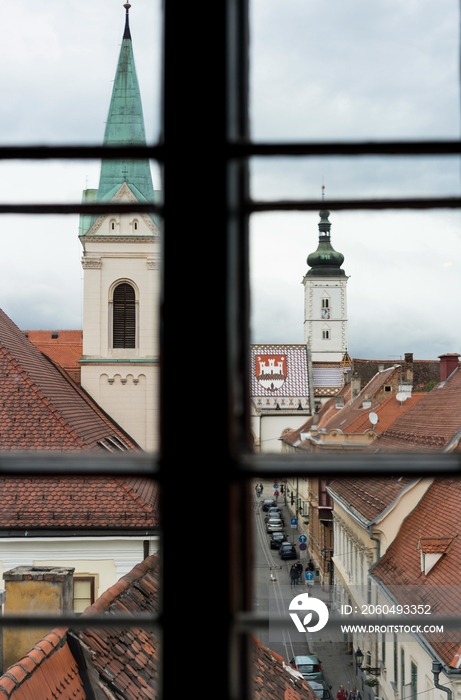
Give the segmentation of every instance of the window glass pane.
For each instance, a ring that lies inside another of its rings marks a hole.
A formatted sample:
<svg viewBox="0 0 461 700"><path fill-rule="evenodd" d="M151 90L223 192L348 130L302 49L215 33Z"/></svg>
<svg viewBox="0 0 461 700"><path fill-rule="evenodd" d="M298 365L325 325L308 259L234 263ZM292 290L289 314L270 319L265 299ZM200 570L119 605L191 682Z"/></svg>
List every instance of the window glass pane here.
<svg viewBox="0 0 461 700"><path fill-rule="evenodd" d="M4 8L3 21L8 30L0 50L1 63L10 67L2 77L2 89L5 108L0 116L1 140L2 144L73 143L101 143L108 112L114 76L124 29L125 13L123 2L113 4L110 0L100 0L95 8L74 1L63 3L58 0L51 0L43 9L26 1L19 0ZM130 23L137 76L142 95L147 141L152 142L158 141L159 127L160 61L161 47L160 0L138 0L130 11Z"/></svg>
<svg viewBox="0 0 461 700"><path fill-rule="evenodd" d="M397 0L370 5L361 0L345 4L338 0L323 4L291 0L282 4L255 0L251 4L251 124L255 140L303 140L456 138L459 134L458 47L459 5L456 0L445 0L441 3L430 0L403 5Z"/></svg>

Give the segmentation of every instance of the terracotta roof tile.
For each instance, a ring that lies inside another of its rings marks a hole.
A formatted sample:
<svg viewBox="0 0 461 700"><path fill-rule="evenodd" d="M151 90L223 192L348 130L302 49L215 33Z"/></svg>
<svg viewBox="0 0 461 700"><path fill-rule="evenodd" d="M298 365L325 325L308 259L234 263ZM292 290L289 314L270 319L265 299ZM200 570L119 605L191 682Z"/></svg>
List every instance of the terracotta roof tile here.
<svg viewBox="0 0 461 700"><path fill-rule="evenodd" d="M316 700L317 697L299 672L284 662L282 657L261 644L260 640L254 637L253 642L253 700Z"/></svg>
<svg viewBox="0 0 461 700"><path fill-rule="evenodd" d="M44 700L48 698L58 700L85 700L86 696L76 661L71 653L66 640L66 629L58 628L49 633L46 637L39 641L29 653L8 669L0 679L0 697L16 700Z"/></svg>
<svg viewBox="0 0 461 700"><path fill-rule="evenodd" d="M457 477L436 478L414 510L404 521L397 536L378 563L373 566L370 572L391 594L398 603L405 604L422 602L431 606L431 614L445 615L459 614L459 598L457 582L459 578L461 554L461 511L459 507L461 500L461 483L458 476ZM434 635L425 635L427 640L445 663L455 667L459 659L455 658L461 648L461 634L459 630L445 629L442 640ZM452 540L452 544L447 548L426 575L421 569L421 554L417 546L421 538L435 541Z"/></svg>
<svg viewBox="0 0 461 700"><path fill-rule="evenodd" d="M448 449L450 443L454 438L453 449L459 445L455 438L461 429L461 403L459 399L461 388L461 372L458 368L446 381L439 384L426 395L424 400L420 401L394 422L392 426L374 441L367 451L440 451Z"/></svg>
<svg viewBox="0 0 461 700"><path fill-rule="evenodd" d="M0 449L7 450L107 451L104 446L109 438L115 436L126 445L119 448L140 451L139 446L115 423L101 409L63 370L42 354L0 309L0 378L2 385L2 394L0 404Z"/></svg>
<svg viewBox="0 0 461 700"><path fill-rule="evenodd" d="M359 478L341 478L330 481L327 488L333 497L341 501L350 509L361 515L367 522L372 522L391 505L394 501L414 480L410 478L380 477L361 477Z"/></svg>
<svg viewBox="0 0 461 700"><path fill-rule="evenodd" d="M106 527L121 529L138 528L152 528L158 526L157 488L153 482L150 489L142 489L149 498L146 502L124 478L98 477L44 477L36 476L28 478L0 476L0 496L2 504L0 511L0 527L8 530L42 528L83 528Z"/></svg>
<svg viewBox="0 0 461 700"><path fill-rule="evenodd" d="M159 667L158 640L153 630L143 629L135 626L125 630L89 628L80 631L76 634L93 652L92 661L102 680L117 697L122 697L128 700L152 700L158 696L157 685ZM159 610L159 585L158 556L152 555L145 560L110 588L91 606L84 611L83 616L87 615L149 612L154 613ZM144 653L143 664L136 661L136 651L140 647Z"/></svg>
<svg viewBox="0 0 461 700"><path fill-rule="evenodd" d="M29 340L44 354L62 367L76 383L80 382L81 369L78 361L82 358L83 336L82 330L60 330L56 331L40 330L28 330L23 332Z"/></svg>

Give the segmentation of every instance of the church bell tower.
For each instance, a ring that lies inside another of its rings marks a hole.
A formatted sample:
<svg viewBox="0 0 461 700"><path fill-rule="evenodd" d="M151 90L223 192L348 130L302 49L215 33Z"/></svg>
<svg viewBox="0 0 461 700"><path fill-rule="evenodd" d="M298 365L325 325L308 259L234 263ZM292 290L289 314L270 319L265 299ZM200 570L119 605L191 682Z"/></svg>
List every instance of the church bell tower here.
<svg viewBox="0 0 461 700"><path fill-rule="evenodd" d="M308 256L307 263L310 268L303 279L304 291L304 342L308 344L313 362L340 363L347 352L347 300L346 287L348 278L341 266L344 261L344 256L332 248L330 235L331 225L329 219L330 211L321 209L320 214L319 231L319 240L317 250Z"/></svg>
<svg viewBox="0 0 461 700"><path fill-rule="evenodd" d="M125 202L133 204L133 212L119 215L81 215L80 220L79 238L83 247L82 265L84 273L83 328L83 355L81 361L81 385L100 406L130 434L145 451L157 450L158 360L158 332L160 256L160 228L156 215L136 213L136 203L154 202L155 197L149 160L122 158L118 160L102 160L98 190L84 190L82 202ZM146 145L141 98L135 67L129 20L130 3L125 3L125 25L104 135L104 145Z"/></svg>

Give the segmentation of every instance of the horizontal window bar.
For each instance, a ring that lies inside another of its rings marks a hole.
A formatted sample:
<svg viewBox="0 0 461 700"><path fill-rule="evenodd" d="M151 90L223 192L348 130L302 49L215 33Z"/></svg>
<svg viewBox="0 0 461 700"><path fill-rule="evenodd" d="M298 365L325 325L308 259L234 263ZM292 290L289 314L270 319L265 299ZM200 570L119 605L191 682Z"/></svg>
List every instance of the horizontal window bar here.
<svg viewBox="0 0 461 700"><path fill-rule="evenodd" d="M245 143L227 142L222 158L237 159L258 156L267 156L354 155L376 154L385 155L434 155L461 154L461 140L421 140L417 141L335 142L264 143L249 142ZM46 159L116 159L129 157L143 159L147 158L162 161L169 156L164 144L147 146L107 146L93 145L70 146L66 145L44 146L0 146L0 160L25 159L41 160Z"/></svg>
<svg viewBox="0 0 461 700"><path fill-rule="evenodd" d="M241 478L248 478L249 474L270 478L274 475L299 475L303 476L321 474L323 478L336 476L340 477L351 476L381 477L386 474L398 477L403 476L420 476L425 475L441 477L457 474L461 475L461 454L450 454L421 452L423 453L383 453L343 455L324 455L316 453L299 455L293 454L268 455L270 454L246 455L237 461L237 468L246 473Z"/></svg>
<svg viewBox="0 0 461 700"><path fill-rule="evenodd" d="M149 203L130 202L126 203L112 203L106 203L81 204L77 203L73 204L52 203L44 204L0 204L0 214L72 214L76 213L87 214L123 214L132 212L137 213L147 213L154 212L160 214L163 212L163 207L157 204Z"/></svg>
<svg viewBox="0 0 461 700"><path fill-rule="evenodd" d="M164 146L113 146L87 145L77 146L58 145L54 146L0 146L0 160L24 160L71 159L98 159L117 160L123 158L162 160L164 152Z"/></svg>
<svg viewBox="0 0 461 700"><path fill-rule="evenodd" d="M373 210L396 209L417 209L422 210L442 208L461 208L461 197L430 197L426 198L402 198L374 199L306 200L247 202L241 206L246 213L252 213L272 211L318 211L319 207L331 210ZM140 213L154 212L163 215L163 206L150 203L141 203L75 204L50 203L46 204L21 204L0 204L0 214L70 214L79 213L112 214L133 212Z"/></svg>
<svg viewBox="0 0 461 700"><path fill-rule="evenodd" d="M0 452L0 475L25 476L39 476L43 475L60 476L99 476L103 475L120 476L134 476L151 477L159 471L158 459L154 456L146 453L132 454L127 453L96 456L88 453L64 454L43 451L39 453L23 453L19 454Z"/></svg>
<svg viewBox="0 0 461 700"><path fill-rule="evenodd" d="M41 614L33 615L29 614L25 615L17 614L11 615L4 615L0 617L0 629L4 627L18 627L25 628L48 627L50 630L57 627L69 627L81 629L90 627L99 628L119 628L136 627L140 626L145 627L156 627L161 625L159 616L153 614L143 613L129 615L105 614L99 616L91 615L86 616L69 614L58 615L54 614L46 615Z"/></svg>
<svg viewBox="0 0 461 700"><path fill-rule="evenodd" d="M423 198L405 198L367 199L309 200L304 200L249 202L244 205L245 211L249 213L272 211L318 211L318 208L337 211L342 210L362 210L371 209L375 210L390 209L416 209L455 208L461 207L461 197L427 197Z"/></svg>
<svg viewBox="0 0 461 700"><path fill-rule="evenodd" d="M376 155L434 155L461 154L461 140L433 140L409 141L404 140L400 141L350 142L309 142L287 143L249 143L227 144L228 154L233 158L244 158L252 156L314 156L322 155L326 156L375 154Z"/></svg>

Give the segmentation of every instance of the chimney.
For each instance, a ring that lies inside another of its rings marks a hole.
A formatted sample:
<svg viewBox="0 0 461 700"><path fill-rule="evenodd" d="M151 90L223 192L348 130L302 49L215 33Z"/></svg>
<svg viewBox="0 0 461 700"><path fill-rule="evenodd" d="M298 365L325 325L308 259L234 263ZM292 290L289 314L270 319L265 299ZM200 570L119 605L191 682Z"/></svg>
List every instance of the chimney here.
<svg viewBox="0 0 461 700"><path fill-rule="evenodd" d="M413 384L413 375L414 371L413 358L413 353L405 353L404 357L405 363L404 367L405 373L405 377L404 382L409 384Z"/></svg>
<svg viewBox="0 0 461 700"><path fill-rule="evenodd" d="M352 400L357 397L360 392L361 386L361 381L359 376L357 372L354 372L351 378L351 398Z"/></svg>
<svg viewBox="0 0 461 700"><path fill-rule="evenodd" d="M457 368L459 363L458 358L461 356L457 353L448 353L439 356L440 362L440 380L441 382L445 381L452 372Z"/></svg>
<svg viewBox="0 0 461 700"><path fill-rule="evenodd" d="M49 614L71 614L73 610L73 576L74 568L45 566L20 566L3 573L3 578L5 582L5 596L4 615L20 614L29 616ZM32 628L24 627L5 627L3 631L3 669L5 670L22 658L38 641L51 631L55 624L51 623L46 628L36 627Z"/></svg>

